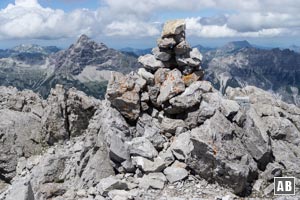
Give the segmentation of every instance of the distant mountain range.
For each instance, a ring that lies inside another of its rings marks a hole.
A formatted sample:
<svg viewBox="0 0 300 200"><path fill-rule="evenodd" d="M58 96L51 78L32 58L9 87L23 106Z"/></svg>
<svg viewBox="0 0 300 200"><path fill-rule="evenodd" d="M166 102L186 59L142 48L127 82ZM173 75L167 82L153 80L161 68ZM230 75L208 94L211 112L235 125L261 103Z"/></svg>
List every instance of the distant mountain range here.
<svg viewBox="0 0 300 200"><path fill-rule="evenodd" d="M124 53L131 53L133 55L138 57L139 56L151 53L152 48L142 49L133 48L129 47L125 47L127 48L121 48L120 51Z"/></svg>
<svg viewBox="0 0 300 200"><path fill-rule="evenodd" d="M300 46L295 45L291 45L288 49L289 49L298 53L300 53Z"/></svg>
<svg viewBox="0 0 300 200"><path fill-rule="evenodd" d="M232 42L220 48L204 53L204 59L203 66L206 71L206 79L210 80L223 94L227 87L243 87L249 85L253 85L260 88L273 92L283 99L284 101L300 105L300 55L294 51L287 49L282 50L278 48L270 49L261 49L253 46L244 40L240 42Z"/></svg>
<svg viewBox="0 0 300 200"><path fill-rule="evenodd" d="M107 47L104 43L99 44L93 41L83 34L78 41L65 50L60 50L56 47L43 47L36 45L21 45L12 49L6 50L0 50L0 85L9 86L14 86L21 90L24 89L30 89L41 94L44 98L48 95L51 88L58 84L63 84L66 88L75 87L91 95L102 99L106 89L107 81L110 77L110 71L117 71L127 73L138 68L139 65L136 58Z"/></svg>
<svg viewBox="0 0 300 200"><path fill-rule="evenodd" d="M55 46L41 46L33 44L22 44L20 45L10 49L6 49L4 50L0 49L0 58L5 58L17 56L15 57L21 57L22 55L25 57L30 57L30 55L34 56L38 56L48 55L59 51L62 50Z"/></svg>
<svg viewBox="0 0 300 200"><path fill-rule="evenodd" d="M0 50L0 85L10 86L14 86L20 89L31 89L45 97L53 86L58 83L65 85L66 88L75 87L95 97L103 98L111 71L118 71L124 73L128 73L137 69L139 65L137 61L137 57L151 52L151 49L144 49L124 48L120 50L115 50L108 47L102 43L96 43L83 34L75 43L65 50L61 50L54 46L44 47L36 45L21 45L11 49L5 50ZM277 48L273 49L260 48L245 41L235 41L218 48L210 48L199 45L195 46L204 54L203 67L206 71L206 79L211 81L223 94L227 87L242 87L248 85L253 85L269 91L273 92L289 103L300 105L300 54L296 52L296 45L293 47L295 50Z"/></svg>

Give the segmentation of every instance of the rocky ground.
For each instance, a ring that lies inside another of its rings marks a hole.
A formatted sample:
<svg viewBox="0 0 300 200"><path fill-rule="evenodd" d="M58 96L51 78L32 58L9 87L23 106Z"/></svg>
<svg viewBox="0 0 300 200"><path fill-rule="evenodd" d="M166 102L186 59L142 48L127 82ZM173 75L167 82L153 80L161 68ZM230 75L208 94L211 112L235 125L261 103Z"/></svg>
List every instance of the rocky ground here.
<svg viewBox="0 0 300 200"><path fill-rule="evenodd" d="M273 176L296 176L296 197L275 197L279 199L300 199L300 108L283 102L269 93L255 87L235 88L228 88L224 96L214 89L211 83L203 80L203 71L201 65L202 56L197 49L191 49L185 38L185 21L177 20L166 23L162 35L158 40L158 47L150 54L139 58L139 62L144 66L135 73L124 75L120 73L113 73L107 89L106 99L101 101L72 88L66 91L60 84L51 90L49 97L45 100L31 91L20 91L11 87L0 87L0 200L32 200L53 199L57 200L96 199L100 200L107 199L119 200L128 199L223 199L276 199L273 195Z"/></svg>

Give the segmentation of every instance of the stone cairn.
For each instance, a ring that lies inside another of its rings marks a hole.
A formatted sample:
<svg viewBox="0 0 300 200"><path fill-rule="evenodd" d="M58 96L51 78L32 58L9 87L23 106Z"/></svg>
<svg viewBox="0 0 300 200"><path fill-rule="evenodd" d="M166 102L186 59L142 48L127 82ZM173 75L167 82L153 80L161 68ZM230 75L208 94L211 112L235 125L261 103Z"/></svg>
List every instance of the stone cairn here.
<svg viewBox="0 0 300 200"><path fill-rule="evenodd" d="M191 48L185 37L185 32L186 26L184 20L172 20L165 23L161 36L157 41L157 47L152 49L152 53L139 57L138 61L144 67L139 69L137 74L131 73L125 78L121 73L114 73L108 87L107 94L108 100L110 100L113 106L118 109L127 120L131 122L136 121L139 116L141 111L145 111L153 107L161 111L162 109L165 114L172 115L181 113L190 107L194 106L200 102L196 91L201 92L199 86L204 85L197 81L202 80L204 72L201 68L202 55L197 48Z"/></svg>
<svg viewBox="0 0 300 200"><path fill-rule="evenodd" d="M172 183L184 180L189 176L190 172L194 173L210 181L214 180L233 189L234 193L240 194L246 191L248 183L252 181L257 168L251 166L254 160L250 157L235 160L230 158L240 158L240 154L245 154L247 152L240 142L233 139L224 141L223 135L229 135L228 138L232 138L233 129L232 120L241 121L243 115L237 115L240 107L235 101L224 99L213 87L210 82L202 80L204 73L201 67L202 56L198 49L190 47L185 38L185 30L186 26L184 20L173 20L165 23L161 36L157 41L158 46L152 50L152 54L142 56L137 60L144 66L137 71L126 75L117 72L113 72L107 88L106 98L109 102L107 107L116 109L113 117L111 111L106 114L113 119L118 118L117 122L112 120L102 125L102 131L105 131L110 158L116 171L120 173L133 173L135 177L141 178L139 186L147 188L163 189L166 182ZM238 148L238 152L231 148ZM240 117L233 119L235 115Z"/></svg>
<svg viewBox="0 0 300 200"><path fill-rule="evenodd" d="M195 108L199 109L202 94L206 92L210 92L214 89L208 81L201 81L204 73L201 67L202 54L195 48L192 49L185 39L185 30L186 26L184 20L173 20L167 22L164 26L161 38L157 40L158 47L154 48L150 54L139 57L139 62L144 66L137 71L126 75L117 72L113 72L107 90L106 97L109 101L112 107L116 108L126 120L126 123L131 126L129 133L124 135L126 125L121 126L119 121L117 125L122 133L107 134L110 156L115 165L115 169L121 173L125 172L146 173L157 173L150 176L154 179L165 177L171 183L184 179L188 176L188 171L184 168L187 166L184 162L191 150L190 141L183 145L179 142L172 143L173 153L169 147L173 136L189 137L185 132L198 125L196 121L188 120L192 118L186 114ZM158 187L162 190L163 184L154 184L150 187ZM146 184L153 183L147 179ZM176 155L177 161L175 161L173 154ZM208 116L214 115L208 111Z"/></svg>

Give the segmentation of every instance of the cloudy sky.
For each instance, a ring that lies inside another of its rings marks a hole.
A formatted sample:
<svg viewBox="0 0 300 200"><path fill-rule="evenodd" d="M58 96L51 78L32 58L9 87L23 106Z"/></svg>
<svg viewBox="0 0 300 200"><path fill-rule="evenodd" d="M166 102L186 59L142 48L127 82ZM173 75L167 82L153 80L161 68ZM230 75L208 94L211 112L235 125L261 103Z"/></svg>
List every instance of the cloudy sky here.
<svg viewBox="0 0 300 200"><path fill-rule="evenodd" d="M201 44L207 46L219 46L229 41L246 39L253 43L263 46L275 46L286 47L292 44L300 45L300 0L294 0L209 0L116 0L0 0L0 48L6 48L22 43L37 43L43 45L56 45L62 47L68 46L79 36L84 33L98 41L102 41L112 47L119 48L129 46L139 48L153 47L165 20L177 18L185 18L187 23L187 35L192 45Z"/></svg>

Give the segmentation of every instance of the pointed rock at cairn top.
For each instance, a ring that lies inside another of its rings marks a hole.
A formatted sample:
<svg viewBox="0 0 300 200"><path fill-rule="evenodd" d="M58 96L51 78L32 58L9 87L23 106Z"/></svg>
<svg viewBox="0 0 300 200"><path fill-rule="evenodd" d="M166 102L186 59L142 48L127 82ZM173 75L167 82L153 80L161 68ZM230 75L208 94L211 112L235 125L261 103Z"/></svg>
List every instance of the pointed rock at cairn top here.
<svg viewBox="0 0 300 200"><path fill-rule="evenodd" d="M170 20L166 22L163 28L162 34L162 38L170 36L177 35L186 30L186 24L184 19L177 19L175 20Z"/></svg>

